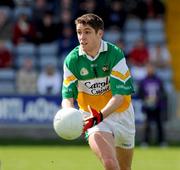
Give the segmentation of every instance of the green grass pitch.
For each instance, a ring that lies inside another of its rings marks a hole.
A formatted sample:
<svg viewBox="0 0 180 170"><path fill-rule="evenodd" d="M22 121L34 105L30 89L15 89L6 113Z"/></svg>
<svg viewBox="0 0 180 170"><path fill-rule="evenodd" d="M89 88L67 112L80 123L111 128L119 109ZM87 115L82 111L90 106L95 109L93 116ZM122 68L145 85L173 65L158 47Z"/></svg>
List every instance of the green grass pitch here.
<svg viewBox="0 0 180 170"><path fill-rule="evenodd" d="M60 170L104 170L100 163L95 156L91 151L88 146L67 146L55 145L39 146L41 145L33 146L27 146L29 145L19 146L6 145L4 146L0 146L0 170ZM144 149L136 147L135 150L132 170L179 170L180 166L180 147L157 148L153 147L148 148Z"/></svg>

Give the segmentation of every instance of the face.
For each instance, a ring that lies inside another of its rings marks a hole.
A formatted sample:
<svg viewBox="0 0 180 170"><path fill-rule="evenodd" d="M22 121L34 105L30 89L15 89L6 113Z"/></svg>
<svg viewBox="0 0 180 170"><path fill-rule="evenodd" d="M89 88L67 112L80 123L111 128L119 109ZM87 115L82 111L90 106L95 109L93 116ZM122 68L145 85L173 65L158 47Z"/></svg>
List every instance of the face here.
<svg viewBox="0 0 180 170"><path fill-rule="evenodd" d="M84 50L87 54L91 53L90 54L97 50L97 47L99 51L99 46L103 33L103 32L104 31L100 30L96 32L91 26L88 25L78 24L76 26L77 35L81 48L82 46L83 52Z"/></svg>
<svg viewBox="0 0 180 170"><path fill-rule="evenodd" d="M148 76L149 75L153 75L155 71L155 69L153 65L152 64L148 64L147 67Z"/></svg>

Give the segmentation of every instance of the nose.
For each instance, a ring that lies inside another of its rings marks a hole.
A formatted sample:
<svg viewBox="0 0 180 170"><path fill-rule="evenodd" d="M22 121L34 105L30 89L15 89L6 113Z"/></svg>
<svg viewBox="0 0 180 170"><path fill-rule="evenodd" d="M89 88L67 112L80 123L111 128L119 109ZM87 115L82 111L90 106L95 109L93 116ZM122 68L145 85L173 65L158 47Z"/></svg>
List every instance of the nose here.
<svg viewBox="0 0 180 170"><path fill-rule="evenodd" d="M85 34L83 32L80 36L80 40L85 40L86 38Z"/></svg>

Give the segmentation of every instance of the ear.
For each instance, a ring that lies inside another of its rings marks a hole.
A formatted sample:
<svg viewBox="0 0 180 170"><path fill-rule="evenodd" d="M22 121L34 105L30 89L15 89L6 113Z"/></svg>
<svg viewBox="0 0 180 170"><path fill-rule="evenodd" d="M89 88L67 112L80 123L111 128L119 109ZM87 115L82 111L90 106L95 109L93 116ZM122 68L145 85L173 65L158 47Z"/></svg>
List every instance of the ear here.
<svg viewBox="0 0 180 170"><path fill-rule="evenodd" d="M100 30L99 29L98 34L102 39L104 32L103 30Z"/></svg>

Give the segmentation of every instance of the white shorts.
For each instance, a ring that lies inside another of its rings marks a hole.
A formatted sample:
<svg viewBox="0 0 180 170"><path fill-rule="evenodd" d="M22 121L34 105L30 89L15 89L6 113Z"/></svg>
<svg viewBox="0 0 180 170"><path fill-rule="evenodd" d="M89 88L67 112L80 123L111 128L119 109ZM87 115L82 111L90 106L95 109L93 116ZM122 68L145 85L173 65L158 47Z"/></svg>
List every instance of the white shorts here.
<svg viewBox="0 0 180 170"><path fill-rule="evenodd" d="M99 131L111 133L114 137L115 141L115 146L118 147L129 149L134 147L135 137L135 127L134 110L132 105L131 103L129 107L126 111L119 113L113 113L106 118L100 123L97 125L87 130L88 136L89 136L93 133ZM87 116L87 113L86 114Z"/></svg>

